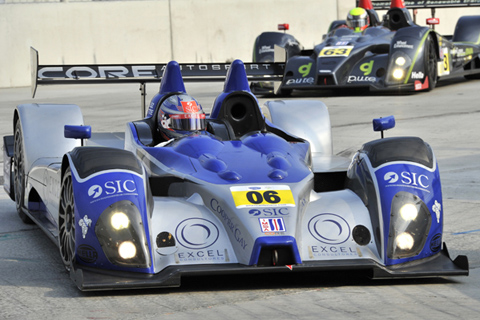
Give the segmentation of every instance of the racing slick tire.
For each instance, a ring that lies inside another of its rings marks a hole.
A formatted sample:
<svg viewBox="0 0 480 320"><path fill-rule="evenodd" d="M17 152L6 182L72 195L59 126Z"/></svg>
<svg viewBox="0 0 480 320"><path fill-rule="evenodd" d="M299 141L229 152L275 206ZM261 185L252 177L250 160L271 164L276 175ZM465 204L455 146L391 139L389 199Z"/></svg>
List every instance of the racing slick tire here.
<svg viewBox="0 0 480 320"><path fill-rule="evenodd" d="M59 206L58 227L58 233L59 249L62 260L66 270L70 271L74 262L75 252L75 206L72 181L72 175L70 167L67 167L64 176L62 180Z"/></svg>
<svg viewBox="0 0 480 320"><path fill-rule="evenodd" d="M436 85L438 80L437 61L437 56L433 36L429 35L425 44L424 62L426 74L428 78L428 86L427 91L430 91L434 89Z"/></svg>
<svg viewBox="0 0 480 320"><path fill-rule="evenodd" d="M472 61L464 67L464 70L476 69L480 69L480 58L477 57L476 59ZM476 80L480 79L480 73L476 73L478 74L474 74L464 75L465 79L472 80Z"/></svg>
<svg viewBox="0 0 480 320"><path fill-rule="evenodd" d="M24 153L23 134L20 119L18 119L15 125L14 144L14 158L13 162L14 170L14 191L16 207L17 212L22 221L26 224L34 224L31 218L24 213L23 209L24 205L25 191L25 172Z"/></svg>

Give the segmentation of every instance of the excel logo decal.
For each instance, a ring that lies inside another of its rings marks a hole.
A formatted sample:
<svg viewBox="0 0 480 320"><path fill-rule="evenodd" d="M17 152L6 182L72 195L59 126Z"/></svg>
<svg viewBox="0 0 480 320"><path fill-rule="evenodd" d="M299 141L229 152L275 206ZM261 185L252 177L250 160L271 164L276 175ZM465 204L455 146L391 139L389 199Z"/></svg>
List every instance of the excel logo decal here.
<svg viewBox="0 0 480 320"><path fill-rule="evenodd" d="M238 186L230 188L235 204L236 208L253 207L274 207L278 206L295 207L295 201L288 185L275 185L273 186Z"/></svg>
<svg viewBox="0 0 480 320"><path fill-rule="evenodd" d="M330 47L324 47L319 54L319 57L323 57L342 56L349 56L353 48L353 46L336 46L332 47L328 46Z"/></svg>
<svg viewBox="0 0 480 320"><path fill-rule="evenodd" d="M374 62L373 60L370 61L366 63L362 63L364 64L360 65L360 70L365 73L363 74L366 76L370 75L372 71Z"/></svg>
<svg viewBox="0 0 480 320"><path fill-rule="evenodd" d="M313 63L308 63L310 64L303 65L298 68L299 73L303 76L301 77L306 77L310 72L312 64Z"/></svg>

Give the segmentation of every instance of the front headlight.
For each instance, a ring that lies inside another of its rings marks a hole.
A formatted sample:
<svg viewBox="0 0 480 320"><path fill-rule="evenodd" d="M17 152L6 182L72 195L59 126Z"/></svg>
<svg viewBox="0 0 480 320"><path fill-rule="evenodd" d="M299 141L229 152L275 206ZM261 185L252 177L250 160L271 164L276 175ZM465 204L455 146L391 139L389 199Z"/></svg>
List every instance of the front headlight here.
<svg viewBox="0 0 480 320"><path fill-rule="evenodd" d="M131 201L123 200L110 205L100 216L95 227L95 233L106 256L111 263L122 266L142 268L146 268L150 266L150 257L145 233L140 213L137 207Z"/></svg>
<svg viewBox="0 0 480 320"><path fill-rule="evenodd" d="M387 83L394 83L405 82L408 69L409 69L412 63L411 59L408 55L401 51L396 51L392 56L390 60L389 69L389 73L387 79Z"/></svg>
<svg viewBox="0 0 480 320"><path fill-rule="evenodd" d="M399 192L394 197L392 201L390 221L388 250L386 255L392 259L396 259L412 257L419 254L422 250L425 244L431 224L431 215L425 203L416 195L406 192Z"/></svg>

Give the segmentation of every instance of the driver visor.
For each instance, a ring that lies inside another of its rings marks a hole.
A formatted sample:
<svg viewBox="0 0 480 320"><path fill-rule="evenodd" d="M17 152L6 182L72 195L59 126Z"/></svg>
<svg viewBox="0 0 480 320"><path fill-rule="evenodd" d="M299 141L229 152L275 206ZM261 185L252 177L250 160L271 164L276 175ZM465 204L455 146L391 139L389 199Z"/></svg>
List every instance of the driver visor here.
<svg viewBox="0 0 480 320"><path fill-rule="evenodd" d="M170 116L170 128L174 130L189 131L196 131L205 129L205 113L188 113L186 114L175 114Z"/></svg>
<svg viewBox="0 0 480 320"><path fill-rule="evenodd" d="M348 21L347 24L349 27L354 28L358 28L363 29L366 25L367 27L367 19L363 18L359 18L357 19L353 19Z"/></svg>

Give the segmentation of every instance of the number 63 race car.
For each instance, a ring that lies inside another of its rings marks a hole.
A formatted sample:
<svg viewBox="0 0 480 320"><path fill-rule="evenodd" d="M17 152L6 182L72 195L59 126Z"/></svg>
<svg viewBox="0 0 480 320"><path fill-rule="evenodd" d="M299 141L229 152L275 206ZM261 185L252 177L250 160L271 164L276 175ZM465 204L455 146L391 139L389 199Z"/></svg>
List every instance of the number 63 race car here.
<svg viewBox="0 0 480 320"><path fill-rule="evenodd" d="M188 100L179 64L173 61L167 65L161 79L160 90L152 100L145 118L127 123L125 133L102 134L101 140L84 122L79 106L71 104L24 104L16 107L12 118L13 135L4 137L4 188L16 205L18 213L24 222L34 222L58 245L61 258L72 279L80 290L99 290L179 286L183 275L195 275L266 273L338 270L361 270L372 278L394 278L468 275L468 259L462 255L452 261L442 240L444 214L439 173L435 156L429 145L418 137L391 137L365 143L351 160L333 156L330 121L326 106L320 101L271 101L260 107L256 98L250 91L244 63L236 59L230 66L222 93L217 97L210 114L206 116L193 98ZM394 126L393 116L374 120L374 130L383 131ZM190 125L190 131L178 132L174 130L185 124ZM297 118L301 114L309 114L309 118ZM301 113L290 112L296 108L301 109Z"/></svg>
<svg viewBox="0 0 480 320"><path fill-rule="evenodd" d="M463 16L457 22L453 36L442 36L431 27L416 25L407 8L413 9L443 7L471 7L480 5L479 0L437 1L408 1L406 7L402 0L380 1L360 0L358 9L364 16L351 16L352 20L337 20L332 22L329 29L322 42L310 50L305 50L292 35L281 32L265 32L257 37L254 44L253 61L259 63L284 62L285 68L276 75L281 77L281 81L270 79L266 76L263 82L252 82L251 90L255 93L277 93L288 94L294 90L312 90L361 87L373 90L406 91L430 90L434 89L438 80L462 76L471 79L480 79L480 15ZM381 22L374 8L389 9ZM427 24L434 25L439 23L439 19L432 17L427 20ZM365 20L357 31L352 27L360 21L360 17ZM287 25L281 24L278 29L285 30Z"/></svg>

